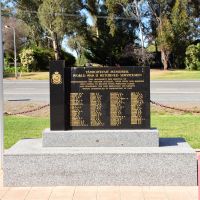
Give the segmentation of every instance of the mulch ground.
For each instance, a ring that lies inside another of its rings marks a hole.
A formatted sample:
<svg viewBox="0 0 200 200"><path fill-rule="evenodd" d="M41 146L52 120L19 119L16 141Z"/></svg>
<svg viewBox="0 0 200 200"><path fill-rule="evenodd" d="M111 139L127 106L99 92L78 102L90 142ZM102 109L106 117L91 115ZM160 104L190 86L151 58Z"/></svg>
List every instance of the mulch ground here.
<svg viewBox="0 0 200 200"><path fill-rule="evenodd" d="M34 109L39 108L39 107L47 104L48 103L40 102L5 102L4 105L4 113L16 113L26 111L30 111ZM25 114L21 114L21 116L26 115L24 116L41 117L49 117L50 110L49 107L47 107L40 110L32 112L29 112Z"/></svg>

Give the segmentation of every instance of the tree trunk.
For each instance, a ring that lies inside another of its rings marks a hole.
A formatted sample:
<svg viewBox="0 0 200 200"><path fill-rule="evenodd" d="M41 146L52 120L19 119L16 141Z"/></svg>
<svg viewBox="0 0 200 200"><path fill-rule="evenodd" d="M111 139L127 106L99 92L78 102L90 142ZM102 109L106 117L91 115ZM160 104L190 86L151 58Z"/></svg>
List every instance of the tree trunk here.
<svg viewBox="0 0 200 200"><path fill-rule="evenodd" d="M55 33L53 33L52 39L54 52L55 56L55 60L59 60L60 58L60 54L58 42L57 34Z"/></svg>
<svg viewBox="0 0 200 200"><path fill-rule="evenodd" d="M97 26L96 27L96 35L98 39L99 37L99 30Z"/></svg>
<svg viewBox="0 0 200 200"><path fill-rule="evenodd" d="M164 68L164 70L167 70L168 68L168 63L169 57L168 53L164 50L162 48L161 53L161 58Z"/></svg>
<svg viewBox="0 0 200 200"><path fill-rule="evenodd" d="M156 55L158 52L158 45L156 39L155 41L155 47Z"/></svg>

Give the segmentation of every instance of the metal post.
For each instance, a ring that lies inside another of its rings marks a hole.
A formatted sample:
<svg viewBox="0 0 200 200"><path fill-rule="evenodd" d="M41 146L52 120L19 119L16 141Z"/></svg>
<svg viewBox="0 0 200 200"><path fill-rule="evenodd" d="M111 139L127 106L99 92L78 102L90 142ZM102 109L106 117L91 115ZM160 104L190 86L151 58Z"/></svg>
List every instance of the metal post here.
<svg viewBox="0 0 200 200"><path fill-rule="evenodd" d="M14 43L14 60L15 74L15 78L17 79L18 78L17 65L17 58L16 45L16 34L15 29L16 28L12 27L13 31Z"/></svg>
<svg viewBox="0 0 200 200"><path fill-rule="evenodd" d="M0 4L0 151L1 161L0 159L1 163L1 170L3 167L3 160L4 144L4 131L3 114L3 102L4 104L3 97L3 63L4 65L3 56L3 47L2 30L2 25L1 8L1 2Z"/></svg>

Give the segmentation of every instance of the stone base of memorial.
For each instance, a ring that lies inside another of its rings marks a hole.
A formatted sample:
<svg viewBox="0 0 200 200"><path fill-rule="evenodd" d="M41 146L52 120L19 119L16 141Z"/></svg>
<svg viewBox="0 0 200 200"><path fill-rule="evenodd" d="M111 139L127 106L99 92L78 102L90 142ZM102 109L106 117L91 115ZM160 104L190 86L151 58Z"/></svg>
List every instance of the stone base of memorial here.
<svg viewBox="0 0 200 200"><path fill-rule="evenodd" d="M125 186L129 185L136 186L197 186L197 166L196 153L183 139L177 138L159 138L158 130L150 128L150 75L148 67L115 67L93 68L72 68L66 67L63 61L52 62L50 69L50 129L43 130L43 139L25 139L20 141L4 153L4 161L3 165L4 177L4 186L55 186L72 185L89 186L108 185L112 186L116 185Z"/></svg>
<svg viewBox="0 0 200 200"><path fill-rule="evenodd" d="M197 186L197 164L195 151L182 139L166 139L162 138L160 141L160 147L75 147L42 147L42 139L37 139L23 140L19 142L10 149L5 152L4 157L4 186L55 186L72 185L89 186L108 185L112 186L117 185L148 186Z"/></svg>
<svg viewBox="0 0 200 200"><path fill-rule="evenodd" d="M51 131L50 129L46 129L43 133L43 147L158 147L159 145L159 136L158 131L157 129L143 130L82 130L60 131Z"/></svg>

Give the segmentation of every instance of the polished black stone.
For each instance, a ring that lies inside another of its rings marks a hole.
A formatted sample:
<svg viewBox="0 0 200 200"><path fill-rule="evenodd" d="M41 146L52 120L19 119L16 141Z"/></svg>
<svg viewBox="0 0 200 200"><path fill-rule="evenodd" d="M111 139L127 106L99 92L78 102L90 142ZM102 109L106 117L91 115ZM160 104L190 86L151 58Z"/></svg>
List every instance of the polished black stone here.
<svg viewBox="0 0 200 200"><path fill-rule="evenodd" d="M65 78L64 74L65 70L65 62L63 61L52 61L50 64L50 74L49 78L50 84L50 126L51 130L66 130L67 126L66 121L66 107L65 101L66 103L65 94ZM57 73L60 75L61 81L60 83L58 79L58 82L54 81L53 76L54 78L55 73Z"/></svg>
<svg viewBox="0 0 200 200"><path fill-rule="evenodd" d="M81 67L71 68L70 67L62 68L64 64L58 63L56 66L55 61L51 70L50 71L51 89L50 93L51 113L51 130L95 129L150 129L150 71L149 67L114 67L92 68L89 67L85 68ZM52 77L54 73L54 78L58 75L58 71L63 79L62 83L56 80L59 83L53 83Z"/></svg>

